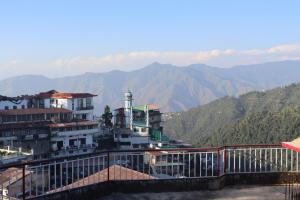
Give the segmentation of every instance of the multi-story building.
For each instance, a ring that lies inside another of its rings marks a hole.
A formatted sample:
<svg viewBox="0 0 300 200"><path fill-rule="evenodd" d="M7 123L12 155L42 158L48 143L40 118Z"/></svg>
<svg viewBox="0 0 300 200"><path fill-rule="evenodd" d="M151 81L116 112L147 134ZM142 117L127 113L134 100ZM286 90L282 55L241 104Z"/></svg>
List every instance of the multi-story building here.
<svg viewBox="0 0 300 200"><path fill-rule="evenodd" d="M149 148L162 147L168 143L168 137L163 134L163 129L161 125L161 113L158 106L153 104L149 104L137 106L133 106L132 102L133 100L132 95L133 94L129 91L124 94L125 100L125 104L124 108L119 108L115 110L114 119L115 129L114 136L114 140L120 148Z"/></svg>
<svg viewBox="0 0 300 200"><path fill-rule="evenodd" d="M95 144L94 139L99 133L98 124L93 119L93 97L96 96L88 93L63 93L53 90L41 93L34 95L26 95L18 97L10 97L0 96L0 146L5 146L18 147L32 149L35 155L40 154L48 155L57 156L84 153L93 151L97 145Z"/></svg>
<svg viewBox="0 0 300 200"><path fill-rule="evenodd" d="M29 108L27 109L20 109L4 110L0 110L0 146L20 147L28 150L32 148L34 155L45 155L49 153L50 148L49 144L50 134L49 124L60 122L71 121L72 111L62 108L51 108L47 109L37 108Z"/></svg>
<svg viewBox="0 0 300 200"><path fill-rule="evenodd" d="M89 93L63 93L53 90L50 91L41 93L32 96L28 102L28 107L51 108L64 108L72 111L73 113L73 119L93 120L93 112L94 108L93 103L93 97L97 96Z"/></svg>
<svg viewBox="0 0 300 200"><path fill-rule="evenodd" d="M98 145L97 144L95 139L99 134L98 123L91 121L72 121L74 122L49 124L51 135L51 144L52 156L62 156L78 154L89 153L93 152Z"/></svg>

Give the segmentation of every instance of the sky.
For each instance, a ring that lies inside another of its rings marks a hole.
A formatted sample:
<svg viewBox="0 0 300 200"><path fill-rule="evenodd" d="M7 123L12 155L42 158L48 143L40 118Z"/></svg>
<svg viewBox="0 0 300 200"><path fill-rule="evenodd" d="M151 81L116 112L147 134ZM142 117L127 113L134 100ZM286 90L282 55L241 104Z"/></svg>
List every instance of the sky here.
<svg viewBox="0 0 300 200"><path fill-rule="evenodd" d="M202 63L222 67L230 67L235 65L248 64L284 60L300 60L300 0L274 0L270 1L256 0L183 0L179 1L173 0L96 0L49 0L45 1L31 0L22 1L12 0L1 0L0 7L0 79L26 74L38 74L50 77L57 77L80 74L87 72L105 72L116 69L126 71L138 69L154 62L166 63L183 66L195 63Z"/></svg>

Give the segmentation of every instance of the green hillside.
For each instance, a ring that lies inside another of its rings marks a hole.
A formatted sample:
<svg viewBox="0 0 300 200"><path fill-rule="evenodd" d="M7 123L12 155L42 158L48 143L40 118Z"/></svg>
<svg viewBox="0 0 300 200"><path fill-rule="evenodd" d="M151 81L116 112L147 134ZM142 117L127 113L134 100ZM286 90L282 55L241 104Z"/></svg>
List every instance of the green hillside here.
<svg viewBox="0 0 300 200"><path fill-rule="evenodd" d="M164 125L166 133L173 138L180 139L197 146L209 146L252 143L278 143L285 140L293 139L300 135L300 84L293 84L283 88L278 88L264 92L251 92L237 98L233 97L225 97L202 106L190 110L185 112L173 113L168 116Z"/></svg>

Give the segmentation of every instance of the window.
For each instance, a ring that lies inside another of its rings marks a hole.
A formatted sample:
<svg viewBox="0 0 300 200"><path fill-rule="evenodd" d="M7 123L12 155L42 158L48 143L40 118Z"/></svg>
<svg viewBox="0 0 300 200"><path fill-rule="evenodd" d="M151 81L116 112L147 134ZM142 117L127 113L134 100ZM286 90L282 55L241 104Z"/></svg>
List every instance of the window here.
<svg viewBox="0 0 300 200"><path fill-rule="evenodd" d="M118 144L126 146L130 146L132 144L129 142L121 142Z"/></svg>
<svg viewBox="0 0 300 200"><path fill-rule="evenodd" d="M74 99L72 99L72 110L74 110Z"/></svg>
<svg viewBox="0 0 300 200"><path fill-rule="evenodd" d="M74 147L75 145L76 139L70 139L69 141L69 145L70 147Z"/></svg>
<svg viewBox="0 0 300 200"><path fill-rule="evenodd" d="M81 110L83 107L83 99L78 99L77 102L77 110Z"/></svg>
<svg viewBox="0 0 300 200"><path fill-rule="evenodd" d="M63 141L57 141L57 146L58 150L61 150L63 147Z"/></svg>
<svg viewBox="0 0 300 200"><path fill-rule="evenodd" d="M13 109L17 109L17 106L13 106Z"/></svg>
<svg viewBox="0 0 300 200"><path fill-rule="evenodd" d="M39 106L37 107L41 108L44 108L45 107L44 102L44 101L45 100L41 99L37 102L39 102Z"/></svg>
<svg viewBox="0 0 300 200"><path fill-rule="evenodd" d="M141 128L141 132L146 132L146 128Z"/></svg>
<svg viewBox="0 0 300 200"><path fill-rule="evenodd" d="M139 148L139 144L133 144L133 148Z"/></svg>
<svg viewBox="0 0 300 200"><path fill-rule="evenodd" d="M50 99L50 108L52 108L54 103L54 99Z"/></svg>
<svg viewBox="0 0 300 200"><path fill-rule="evenodd" d="M80 144L83 145L87 144L86 143L86 138L81 138L80 140Z"/></svg>
<svg viewBox="0 0 300 200"><path fill-rule="evenodd" d="M89 108L92 106L92 98L86 98L86 107Z"/></svg>
<svg viewBox="0 0 300 200"><path fill-rule="evenodd" d="M128 138L130 136L127 134L121 134L121 137L124 138Z"/></svg>
<svg viewBox="0 0 300 200"><path fill-rule="evenodd" d="M25 105L22 105L22 109L25 109Z"/></svg>
<svg viewBox="0 0 300 200"><path fill-rule="evenodd" d="M5 106L5 110L9 110L9 107L7 106Z"/></svg>

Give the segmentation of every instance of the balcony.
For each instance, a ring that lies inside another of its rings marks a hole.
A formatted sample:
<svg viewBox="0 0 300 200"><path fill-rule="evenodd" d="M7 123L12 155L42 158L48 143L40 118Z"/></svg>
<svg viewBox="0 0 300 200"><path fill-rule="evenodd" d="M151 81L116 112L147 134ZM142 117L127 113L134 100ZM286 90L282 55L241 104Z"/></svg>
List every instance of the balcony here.
<svg viewBox="0 0 300 200"><path fill-rule="evenodd" d="M81 110L93 110L94 108L94 106L87 106L83 107L76 107L76 110L80 111Z"/></svg>

